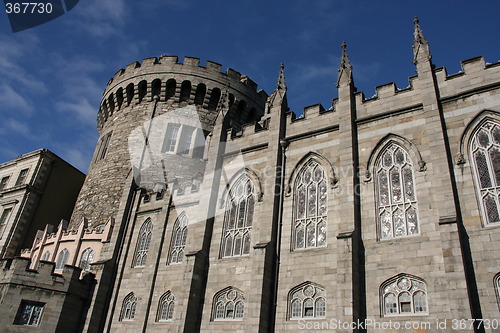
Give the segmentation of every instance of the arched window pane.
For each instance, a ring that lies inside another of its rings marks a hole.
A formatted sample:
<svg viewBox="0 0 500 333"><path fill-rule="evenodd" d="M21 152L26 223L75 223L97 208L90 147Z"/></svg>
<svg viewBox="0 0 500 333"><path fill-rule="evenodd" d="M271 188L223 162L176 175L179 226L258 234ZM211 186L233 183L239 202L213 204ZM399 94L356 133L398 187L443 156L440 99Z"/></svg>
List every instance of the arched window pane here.
<svg viewBox="0 0 500 333"><path fill-rule="evenodd" d="M302 303L299 299L295 299L292 301L291 310L291 314L292 318L298 318L302 317Z"/></svg>
<svg viewBox="0 0 500 333"><path fill-rule="evenodd" d="M253 216L255 203L253 186L250 180L246 175L242 175L233 185L229 191L226 203L226 212L223 231L222 250L222 257L239 256L249 254L250 250L250 243L253 220Z"/></svg>
<svg viewBox="0 0 500 333"><path fill-rule="evenodd" d="M157 317L157 321L165 321L170 320L173 318L173 314L175 305L175 298L171 292L169 291L168 291L160 297L158 308Z"/></svg>
<svg viewBox="0 0 500 333"><path fill-rule="evenodd" d="M416 313L421 312L427 312L427 299L425 293L422 291L418 291L414 294L413 298L414 298L413 304L414 302L414 309Z"/></svg>
<svg viewBox="0 0 500 333"><path fill-rule="evenodd" d="M171 245L170 252L169 260L168 264L181 263L183 259L184 248L186 244L187 236L188 220L187 216L184 212L179 215L174 224L172 235Z"/></svg>
<svg viewBox="0 0 500 333"><path fill-rule="evenodd" d="M89 270L90 268L90 264L94 262L94 256L95 254L93 249L89 247L90 248L86 248L82 253L80 261L79 266L80 267L85 270Z"/></svg>
<svg viewBox="0 0 500 333"><path fill-rule="evenodd" d="M48 261L50 257L50 252L48 251L46 251L41 258L41 260L46 261Z"/></svg>
<svg viewBox="0 0 500 333"><path fill-rule="evenodd" d="M134 294L135 293L130 293L125 297L122 305L122 309L120 319L120 321L125 320L133 320L136 312L137 298Z"/></svg>
<svg viewBox="0 0 500 333"><path fill-rule="evenodd" d="M489 120L482 123L473 136L470 147L470 153L476 188L476 192L481 203L480 207L483 220L486 225L500 223L500 145L498 139L500 131L500 123Z"/></svg>
<svg viewBox="0 0 500 333"><path fill-rule="evenodd" d="M244 306L245 298L242 292L234 288L227 288L217 293L214 297L214 302L215 306L212 310L213 316L212 314L213 320L241 320L244 316Z"/></svg>
<svg viewBox="0 0 500 333"><path fill-rule="evenodd" d="M325 317L326 311L326 306L325 299L323 298L319 298L316 300L315 309L315 317Z"/></svg>
<svg viewBox="0 0 500 333"><path fill-rule="evenodd" d="M69 252L65 247L59 254L56 261L55 269L63 269L67 262L69 256Z"/></svg>
<svg viewBox="0 0 500 333"><path fill-rule="evenodd" d="M152 222L149 217L143 224L140 229L138 237L136 249L134 257L133 267L140 267L144 266L147 256L151 239L152 233Z"/></svg>
<svg viewBox="0 0 500 333"><path fill-rule="evenodd" d="M381 298L383 305L383 312L385 316L392 316L402 314L427 314L428 312L426 288L424 281L412 276L402 274L398 276L390 279L382 284L381 292L382 290Z"/></svg>
<svg viewBox="0 0 500 333"><path fill-rule="evenodd" d="M396 296L395 295L391 293L384 296L385 314L394 314L398 313L397 306Z"/></svg>
<svg viewBox="0 0 500 333"><path fill-rule="evenodd" d="M324 288L318 285L308 282L295 287L291 290L288 297L289 319L311 318L324 318L326 315L326 296Z"/></svg>
<svg viewBox="0 0 500 333"><path fill-rule="evenodd" d="M243 318L244 310L244 304L243 302L239 302L236 304L235 311L235 318Z"/></svg>
<svg viewBox="0 0 500 333"><path fill-rule="evenodd" d="M294 220L292 233L294 237L294 249L301 249L327 246L327 226L326 224L328 207L327 206L328 199L327 182L324 169L318 163L313 160L309 160L301 169L298 173L295 184L294 198L296 209L294 212Z"/></svg>
<svg viewBox="0 0 500 333"><path fill-rule="evenodd" d="M410 156L402 147L392 143L382 151L375 165L377 175L375 178L377 195L378 219L378 227L380 239L386 239L403 237L418 234L419 230L417 211L417 203L413 173L413 168Z"/></svg>

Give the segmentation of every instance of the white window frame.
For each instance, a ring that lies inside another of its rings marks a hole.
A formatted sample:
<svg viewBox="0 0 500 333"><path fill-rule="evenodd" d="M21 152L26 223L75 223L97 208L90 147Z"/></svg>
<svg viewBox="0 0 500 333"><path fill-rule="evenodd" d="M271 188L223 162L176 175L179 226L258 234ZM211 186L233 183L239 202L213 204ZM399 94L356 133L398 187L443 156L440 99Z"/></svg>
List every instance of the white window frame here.
<svg viewBox="0 0 500 333"><path fill-rule="evenodd" d="M31 326L35 326L33 327L39 326L41 321L44 310L45 303L32 301L28 300L22 300L20 304L14 325ZM26 311L27 318L25 320L23 314Z"/></svg>
<svg viewBox="0 0 500 333"><path fill-rule="evenodd" d="M26 169L22 169L19 173L19 175L16 181L15 186L20 186L26 184L27 178L29 174L29 168L24 168Z"/></svg>
<svg viewBox="0 0 500 333"><path fill-rule="evenodd" d="M4 206L2 212L2 214L0 216L0 239L2 239L4 233L7 228L13 212L14 211L14 207L12 206Z"/></svg>

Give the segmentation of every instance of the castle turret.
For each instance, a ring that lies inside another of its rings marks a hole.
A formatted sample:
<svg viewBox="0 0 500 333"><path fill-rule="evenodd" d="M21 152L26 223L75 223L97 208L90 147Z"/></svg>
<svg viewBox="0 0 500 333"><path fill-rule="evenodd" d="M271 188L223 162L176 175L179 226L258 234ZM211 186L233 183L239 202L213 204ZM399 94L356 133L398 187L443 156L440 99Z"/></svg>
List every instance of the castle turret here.
<svg viewBox="0 0 500 333"><path fill-rule="evenodd" d="M203 173L205 165L204 158L209 153L204 149L207 136L212 132L217 114L217 107L223 91L228 90L229 110L226 115L234 132L238 131L244 123L259 120L264 111L264 106L267 96L263 91L257 91L257 85L247 77L229 68L225 73L221 72L221 65L208 61L205 67L201 67L197 58L185 57L183 63L179 63L176 56L162 56L158 58L146 58L142 63L134 62L117 72L109 81L103 95L97 118L97 126L100 135L88 173L71 219L70 228L75 228L84 217L88 219L91 227L117 215L124 190L131 184L126 182L133 170L136 184L158 193L171 181L190 181Z"/></svg>

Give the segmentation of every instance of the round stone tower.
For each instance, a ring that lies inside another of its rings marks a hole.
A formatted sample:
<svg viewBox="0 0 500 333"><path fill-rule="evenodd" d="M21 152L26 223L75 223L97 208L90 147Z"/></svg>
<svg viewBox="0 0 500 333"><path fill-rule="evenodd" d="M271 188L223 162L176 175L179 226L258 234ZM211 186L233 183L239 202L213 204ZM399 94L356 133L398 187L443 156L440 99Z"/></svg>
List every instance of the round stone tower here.
<svg viewBox="0 0 500 333"><path fill-rule="evenodd" d="M150 164L150 170L160 170L161 177L185 179L193 176L202 177L206 158L209 153L205 149L205 141L213 129L217 114L217 107L222 96L227 96L230 111L225 114L234 131L238 131L242 124L259 120L264 111L267 94L262 91L257 91L257 85L247 77L229 68L225 73L221 73L221 65L208 61L205 67L201 67L197 58L185 57L183 63L179 63L176 56L162 56L158 58L147 58L141 63L133 62L124 69L120 69L109 81L103 96L97 119L99 137L86 179L78 197L69 227L74 228L86 217L92 227L106 222L109 217L118 219L116 215L125 191L129 190L131 175L137 171L144 170L144 164ZM159 180L143 175L141 182L146 186L153 186ZM168 156L160 162L150 158L152 148L157 152Z"/></svg>

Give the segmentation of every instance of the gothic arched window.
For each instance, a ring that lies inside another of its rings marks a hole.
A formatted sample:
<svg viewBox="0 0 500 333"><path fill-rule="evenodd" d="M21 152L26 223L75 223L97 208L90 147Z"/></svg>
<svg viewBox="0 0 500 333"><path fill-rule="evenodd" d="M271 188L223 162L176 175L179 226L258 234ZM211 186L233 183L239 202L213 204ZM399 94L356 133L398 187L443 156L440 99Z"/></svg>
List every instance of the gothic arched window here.
<svg viewBox="0 0 500 333"><path fill-rule="evenodd" d="M427 295L425 282L419 278L404 274L401 274L384 282L381 287L381 304L383 316L412 315L418 314L416 315L428 314Z"/></svg>
<svg viewBox="0 0 500 333"><path fill-rule="evenodd" d="M302 168L298 174L295 183L293 237L293 250L310 248L323 247L327 245L327 203L328 199L327 188L327 182L324 169L315 160L309 160Z"/></svg>
<svg viewBox="0 0 500 333"><path fill-rule="evenodd" d="M55 269L63 269L67 262L69 255L69 251L65 248L61 251L60 251L56 261Z"/></svg>
<svg viewBox="0 0 500 333"><path fill-rule="evenodd" d="M419 234L419 229L417 213L417 200L416 196L412 162L410 157L404 149L396 144L392 143L381 152L376 163L376 191L379 235L380 239L384 239L397 238Z"/></svg>
<svg viewBox="0 0 500 333"><path fill-rule="evenodd" d="M135 316L137 303L137 298L133 292L130 292L124 299L120 316L120 321L122 321L133 320Z"/></svg>
<svg viewBox="0 0 500 333"><path fill-rule="evenodd" d="M245 298L243 293L235 288L229 287L217 293L214 297L212 313L212 319L216 321L221 320L239 320L243 319L244 313Z"/></svg>
<svg viewBox="0 0 500 333"><path fill-rule="evenodd" d="M171 292L169 291L168 291L162 295L159 301L159 303L157 315L157 321L168 321L172 320L175 304L175 298Z"/></svg>
<svg viewBox="0 0 500 333"><path fill-rule="evenodd" d="M133 267L141 267L145 266L145 264L148 252L151 239L152 231L152 222L149 217L143 224L140 229L136 247L135 254L133 260Z"/></svg>
<svg viewBox="0 0 500 333"><path fill-rule="evenodd" d="M40 260L47 261L49 260L50 256L50 252L47 250L42 256Z"/></svg>
<svg viewBox="0 0 500 333"><path fill-rule="evenodd" d="M323 287L310 282L306 282L292 289L288 296L288 318L291 319L316 318L326 318L326 294Z"/></svg>
<svg viewBox="0 0 500 333"><path fill-rule="evenodd" d="M250 245L255 201L254 196L254 188L251 181L246 175L242 175L234 184L230 189L226 203L226 211L222 237L222 247L221 252L223 257L230 257L235 256L248 255L250 251Z"/></svg>
<svg viewBox="0 0 500 333"><path fill-rule="evenodd" d="M500 224L500 124L489 120L483 123L475 132L471 141L470 147L470 151L477 194L479 198L481 208L480 208L485 225Z"/></svg>
<svg viewBox="0 0 500 333"><path fill-rule="evenodd" d="M79 267L85 270L89 270L90 268L90 264L94 262L95 253L93 249L89 247L82 252L80 260Z"/></svg>
<svg viewBox="0 0 500 333"><path fill-rule="evenodd" d="M169 264L177 263L181 263L183 259L184 255L184 250L186 243L188 227L188 219L185 213L183 213L175 220L172 236L170 252L169 260Z"/></svg>

